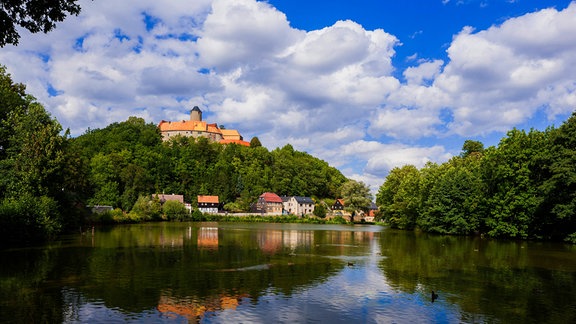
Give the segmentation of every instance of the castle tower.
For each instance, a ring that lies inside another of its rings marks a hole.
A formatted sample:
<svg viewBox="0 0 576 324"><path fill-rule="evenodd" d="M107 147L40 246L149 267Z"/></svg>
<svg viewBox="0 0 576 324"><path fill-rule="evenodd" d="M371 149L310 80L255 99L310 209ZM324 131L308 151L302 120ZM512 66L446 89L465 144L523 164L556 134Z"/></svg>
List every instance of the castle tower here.
<svg viewBox="0 0 576 324"><path fill-rule="evenodd" d="M197 107L199 106L194 106L190 113L190 120L193 121L202 121L202 111Z"/></svg>

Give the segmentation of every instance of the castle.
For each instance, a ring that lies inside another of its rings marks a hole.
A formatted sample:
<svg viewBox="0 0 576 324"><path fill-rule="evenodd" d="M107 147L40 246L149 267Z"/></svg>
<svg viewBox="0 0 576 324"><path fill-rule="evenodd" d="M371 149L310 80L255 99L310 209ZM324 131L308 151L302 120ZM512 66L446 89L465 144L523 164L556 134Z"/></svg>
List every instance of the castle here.
<svg viewBox="0 0 576 324"><path fill-rule="evenodd" d="M237 130L219 128L216 123L209 124L202 120L202 111L196 106L194 106L190 113L190 120L184 120L175 122L162 120L158 125L163 139L165 141L177 135L197 138L200 137L207 137L210 141L222 144L237 144L245 146L250 146L249 142L244 141L243 138Z"/></svg>

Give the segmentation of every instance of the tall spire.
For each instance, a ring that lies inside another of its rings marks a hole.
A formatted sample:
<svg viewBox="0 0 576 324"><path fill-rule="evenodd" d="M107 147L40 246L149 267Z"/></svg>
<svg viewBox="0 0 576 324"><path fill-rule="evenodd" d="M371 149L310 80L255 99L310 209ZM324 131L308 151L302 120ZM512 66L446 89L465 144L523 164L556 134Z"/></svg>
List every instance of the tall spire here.
<svg viewBox="0 0 576 324"><path fill-rule="evenodd" d="M202 111L197 107L199 106L194 106L190 113L190 120L193 121L202 121Z"/></svg>

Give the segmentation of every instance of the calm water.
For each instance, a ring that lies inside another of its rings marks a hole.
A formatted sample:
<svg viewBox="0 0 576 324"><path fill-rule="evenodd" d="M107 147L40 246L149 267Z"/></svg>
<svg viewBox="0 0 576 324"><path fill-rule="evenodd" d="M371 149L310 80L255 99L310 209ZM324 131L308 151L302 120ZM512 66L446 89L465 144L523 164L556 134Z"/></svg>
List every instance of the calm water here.
<svg viewBox="0 0 576 324"><path fill-rule="evenodd" d="M47 246L0 251L0 323L156 323L161 322L246 323L576 323L576 246L562 244L482 240L478 238L436 236L398 231L375 226L278 224L193 223L156 223L103 228L68 236ZM436 291L439 297L432 302L431 291Z"/></svg>

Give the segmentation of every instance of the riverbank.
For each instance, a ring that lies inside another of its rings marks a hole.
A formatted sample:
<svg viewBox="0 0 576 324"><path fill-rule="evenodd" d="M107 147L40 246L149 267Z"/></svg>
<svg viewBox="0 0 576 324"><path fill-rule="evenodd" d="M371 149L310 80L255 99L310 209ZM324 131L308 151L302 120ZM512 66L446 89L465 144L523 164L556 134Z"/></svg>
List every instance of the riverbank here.
<svg viewBox="0 0 576 324"><path fill-rule="evenodd" d="M360 222L351 222L340 216L321 218L312 215L308 215L303 217L295 215L269 215L258 213L219 213L215 214L203 213L196 211L171 217L167 217L163 215L158 217L140 217L132 213L126 213L116 208L115 210L91 215L86 222L91 225L100 224L106 225L115 224L138 223L152 221L196 221L200 222L205 221L230 222L273 223L294 223L317 224L351 224L355 223L370 224L374 223Z"/></svg>

